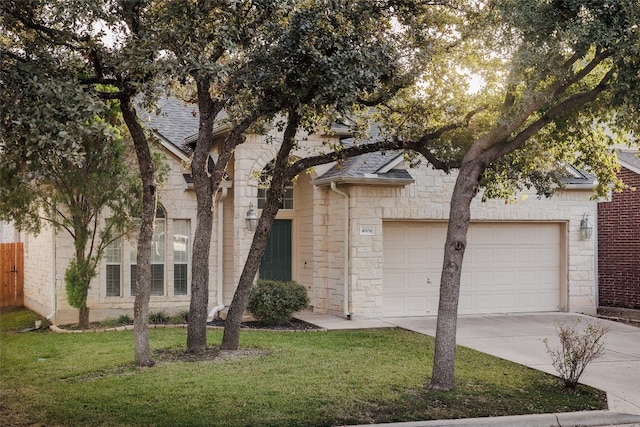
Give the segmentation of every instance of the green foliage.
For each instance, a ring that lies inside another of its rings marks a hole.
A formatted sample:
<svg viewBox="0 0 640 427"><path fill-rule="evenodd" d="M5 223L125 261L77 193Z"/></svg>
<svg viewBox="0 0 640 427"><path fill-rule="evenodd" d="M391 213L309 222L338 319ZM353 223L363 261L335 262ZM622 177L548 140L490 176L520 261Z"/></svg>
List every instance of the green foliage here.
<svg viewBox="0 0 640 427"><path fill-rule="evenodd" d="M2 308L0 312L0 332L13 332L34 327L36 319L42 321L43 328L51 323L43 317L25 308Z"/></svg>
<svg viewBox="0 0 640 427"><path fill-rule="evenodd" d="M571 323L564 323L556 322L556 329L560 342L560 347L553 349L546 338L544 341L547 351L552 360L552 364L567 388L575 389L582 374L590 362L604 355L605 349L603 339L609 329L598 323L590 323L581 331L577 329L581 321L579 318Z"/></svg>
<svg viewBox="0 0 640 427"><path fill-rule="evenodd" d="M76 308L80 308L86 303L87 293L92 278L97 274L95 266L91 260L79 260L73 258L66 269L64 278L66 287L67 298L70 305Z"/></svg>
<svg viewBox="0 0 640 427"><path fill-rule="evenodd" d="M124 315L120 315L116 320L116 321L118 325L128 325L133 323L133 319L128 315L126 314L122 314Z"/></svg>
<svg viewBox="0 0 640 427"><path fill-rule="evenodd" d="M307 292L304 286L292 281L288 282L267 280L258 280L257 284L252 288L247 308L255 318L268 324L275 325L283 323L287 321L291 318L292 314L307 307L309 303Z"/></svg>
<svg viewBox="0 0 640 427"><path fill-rule="evenodd" d="M640 33L636 24L640 19L640 4L634 0L584 2L576 0L523 2L514 0L483 2L467 2L455 9L431 7L424 11L449 22L449 28L420 35L429 38L432 54L424 64L420 84L403 90L392 100L379 106L375 117L382 125L383 135L407 141L421 141L421 152L434 167L447 171L459 168L462 163L476 160L485 163L485 169L478 181L483 199L496 198L512 199L517 192L533 189L539 196L549 196L563 187L562 179L570 176L564 167L572 165L597 177L594 197L606 194L612 182L617 190L623 185L616 177L617 164L612 154L612 143L629 144L640 134L638 102L640 91L637 69L640 56ZM403 23L421 26L428 21L430 28L437 28L433 18L417 14Z"/></svg>
<svg viewBox="0 0 640 427"><path fill-rule="evenodd" d="M149 322L153 324L165 324L169 322L170 318L163 310L159 311L150 312L149 315Z"/></svg>
<svg viewBox="0 0 640 427"><path fill-rule="evenodd" d="M184 324L188 323L188 315L189 311L188 310L184 310L174 315L169 318L169 323L174 324Z"/></svg>

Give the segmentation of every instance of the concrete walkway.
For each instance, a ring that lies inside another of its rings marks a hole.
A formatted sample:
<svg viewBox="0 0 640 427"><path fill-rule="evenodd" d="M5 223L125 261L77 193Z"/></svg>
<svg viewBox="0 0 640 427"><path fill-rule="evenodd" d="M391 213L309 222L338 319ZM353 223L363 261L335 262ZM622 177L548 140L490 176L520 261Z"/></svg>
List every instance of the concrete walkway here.
<svg viewBox="0 0 640 427"><path fill-rule="evenodd" d="M458 320L457 343L470 348L552 374L556 374L543 341L547 338L551 347L555 348L560 343L554 326L556 321L565 323L580 319L583 326L591 322L597 322L605 325L609 330L605 337L606 354L590 364L580 379L580 383L606 391L610 414L636 414L625 424L640 426L640 328L633 326L571 313L538 313L534 314L516 314L460 316ZM424 334L434 336L436 328L436 317L424 317L388 318L376 320L347 320L339 317L303 312L295 316L302 320L330 330L337 329L359 329L389 327L398 327ZM585 425L622 425L615 420L608 424L580 424ZM464 424L436 424L439 425L466 425ZM435 424L419 424L427 426Z"/></svg>

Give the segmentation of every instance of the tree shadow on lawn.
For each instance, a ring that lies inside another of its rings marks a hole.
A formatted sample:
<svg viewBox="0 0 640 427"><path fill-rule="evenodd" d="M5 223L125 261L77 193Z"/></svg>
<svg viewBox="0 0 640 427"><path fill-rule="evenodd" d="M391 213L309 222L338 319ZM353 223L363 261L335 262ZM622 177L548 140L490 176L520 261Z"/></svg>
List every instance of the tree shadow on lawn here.
<svg viewBox="0 0 640 427"><path fill-rule="evenodd" d="M344 424L383 423L433 420L507 416L512 415L540 414L549 412L549 408L553 407L553 412L568 412L607 409L606 393L589 387L580 385L574 390L563 388L559 380L552 378L533 383L525 389L520 390L506 389L485 384L475 384L465 381L459 381L456 389L448 392L432 390L425 388L409 389L396 392L393 400L362 402L350 411L349 415L334 421ZM545 406L536 406L540 401L545 401Z"/></svg>

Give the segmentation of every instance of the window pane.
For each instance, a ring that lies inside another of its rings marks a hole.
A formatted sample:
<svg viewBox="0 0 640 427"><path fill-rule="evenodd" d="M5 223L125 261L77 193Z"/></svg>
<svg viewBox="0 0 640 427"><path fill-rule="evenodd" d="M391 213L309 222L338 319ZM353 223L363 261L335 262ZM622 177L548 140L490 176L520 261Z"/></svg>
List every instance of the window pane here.
<svg viewBox="0 0 640 427"><path fill-rule="evenodd" d="M105 249L105 261L108 263L115 263L119 264L121 261L121 249L122 243L120 237L109 244Z"/></svg>
<svg viewBox="0 0 640 427"><path fill-rule="evenodd" d="M137 241L137 236L136 238L132 238L131 237L129 247L130 245L130 263L132 264L136 264L137 262L137 246L138 242Z"/></svg>
<svg viewBox="0 0 640 427"><path fill-rule="evenodd" d="M294 209L293 202L293 188L286 188L279 207L281 209ZM257 195L257 209L264 209L267 199L267 190L262 188L258 188Z"/></svg>
<svg viewBox="0 0 640 427"><path fill-rule="evenodd" d="M164 295L164 264L151 264L151 296L160 296Z"/></svg>
<svg viewBox="0 0 640 427"><path fill-rule="evenodd" d="M164 296L164 264L152 264L151 267L151 295L156 296ZM131 265L131 296L135 296L137 289L136 277L137 265Z"/></svg>
<svg viewBox="0 0 640 427"><path fill-rule="evenodd" d="M119 297L121 289L120 274L120 265L106 265L106 296L111 297Z"/></svg>
<svg viewBox="0 0 640 427"><path fill-rule="evenodd" d="M174 267L174 295L187 295L187 272L188 268L187 264L175 264Z"/></svg>
<svg viewBox="0 0 640 427"><path fill-rule="evenodd" d="M292 209L294 208L293 203L293 188L289 188L285 190L285 191L282 203L282 208L285 209Z"/></svg>
<svg viewBox="0 0 640 427"><path fill-rule="evenodd" d="M189 220L174 220L173 223L174 227L173 234L173 240L174 262L177 263L188 263L189 235Z"/></svg>
<svg viewBox="0 0 640 427"><path fill-rule="evenodd" d="M131 290L131 296L135 296L136 294L136 285L137 287L136 279L137 265L134 264L130 266L130 270Z"/></svg>
<svg viewBox="0 0 640 427"><path fill-rule="evenodd" d="M264 208L266 201L266 189L260 188L258 188L257 199L257 208L260 209L264 209Z"/></svg>
<svg viewBox="0 0 640 427"><path fill-rule="evenodd" d="M165 220L156 220L155 229L152 244L151 263L163 263L165 258Z"/></svg>
<svg viewBox="0 0 640 427"><path fill-rule="evenodd" d="M190 244L189 239L189 220L173 220L173 240L174 262L174 295L187 295L187 291L189 252L189 248Z"/></svg>

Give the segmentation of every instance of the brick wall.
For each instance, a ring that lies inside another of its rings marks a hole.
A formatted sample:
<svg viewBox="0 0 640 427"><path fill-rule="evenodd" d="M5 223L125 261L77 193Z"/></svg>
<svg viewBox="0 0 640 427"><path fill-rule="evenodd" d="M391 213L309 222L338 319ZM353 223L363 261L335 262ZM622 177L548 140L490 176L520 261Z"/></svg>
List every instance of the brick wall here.
<svg viewBox="0 0 640 427"><path fill-rule="evenodd" d="M627 189L620 193L613 193L610 202L598 203L598 262L599 306L640 309L640 174L634 172L623 167L618 175L629 187L635 187L636 191Z"/></svg>

